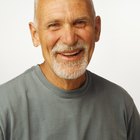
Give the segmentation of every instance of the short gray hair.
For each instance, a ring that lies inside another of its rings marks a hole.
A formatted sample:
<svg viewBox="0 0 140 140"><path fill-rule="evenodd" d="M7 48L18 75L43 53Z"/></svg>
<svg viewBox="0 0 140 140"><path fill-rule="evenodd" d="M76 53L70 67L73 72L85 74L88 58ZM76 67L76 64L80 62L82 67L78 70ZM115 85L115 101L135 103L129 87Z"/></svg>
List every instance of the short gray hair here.
<svg viewBox="0 0 140 140"><path fill-rule="evenodd" d="M37 8L39 0L34 0L34 23L38 22L36 21L37 19L36 18ZM96 14L93 2L93 0L89 0L90 3L92 7L92 11L94 15Z"/></svg>
<svg viewBox="0 0 140 140"><path fill-rule="evenodd" d="M38 2L40 0L34 0L34 22L36 22L36 14Z"/></svg>

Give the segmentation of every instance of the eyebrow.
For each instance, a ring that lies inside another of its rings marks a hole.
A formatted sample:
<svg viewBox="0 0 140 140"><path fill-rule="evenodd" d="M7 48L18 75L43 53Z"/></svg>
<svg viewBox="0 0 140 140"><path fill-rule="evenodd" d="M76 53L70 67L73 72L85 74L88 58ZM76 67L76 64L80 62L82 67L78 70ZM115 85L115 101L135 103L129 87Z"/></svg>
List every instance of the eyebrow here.
<svg viewBox="0 0 140 140"><path fill-rule="evenodd" d="M90 18L88 17L79 17L75 19L74 22L74 23L78 21L81 21L90 22Z"/></svg>
<svg viewBox="0 0 140 140"><path fill-rule="evenodd" d="M49 21L46 23L48 24L60 22L60 20L54 19L53 21L53 19Z"/></svg>
<svg viewBox="0 0 140 140"><path fill-rule="evenodd" d="M89 17L85 16L81 17L79 17L74 20L84 20L89 21L90 20Z"/></svg>
<svg viewBox="0 0 140 140"><path fill-rule="evenodd" d="M73 19L72 23L74 23L81 20L84 21L89 22L90 20L90 18L86 16L81 16L83 17L78 17L75 19ZM64 21L60 19L53 19L49 21L45 24L47 25L53 23L58 23Z"/></svg>

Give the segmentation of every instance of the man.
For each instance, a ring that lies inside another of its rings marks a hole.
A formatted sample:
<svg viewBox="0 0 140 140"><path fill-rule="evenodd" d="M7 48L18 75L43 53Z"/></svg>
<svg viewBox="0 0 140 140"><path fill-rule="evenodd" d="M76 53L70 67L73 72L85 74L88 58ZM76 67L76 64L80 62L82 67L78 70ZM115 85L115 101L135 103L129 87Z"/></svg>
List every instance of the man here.
<svg viewBox="0 0 140 140"><path fill-rule="evenodd" d="M44 59L44 62L40 65L34 66L19 76L5 84L1 85L0 90L0 140L140 140L140 117L138 112L132 99L125 90L115 84L96 75L86 70L86 68L92 56L94 50L95 44L99 39L101 27L101 21L99 16L96 16L93 4L91 0L37 0L35 3L35 20L29 24L34 46L41 46Z"/></svg>

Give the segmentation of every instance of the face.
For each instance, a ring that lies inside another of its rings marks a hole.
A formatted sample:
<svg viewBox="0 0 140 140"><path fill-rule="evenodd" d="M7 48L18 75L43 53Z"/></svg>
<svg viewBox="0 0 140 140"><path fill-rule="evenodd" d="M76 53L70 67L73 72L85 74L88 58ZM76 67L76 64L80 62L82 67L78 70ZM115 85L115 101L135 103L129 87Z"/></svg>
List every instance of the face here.
<svg viewBox="0 0 140 140"><path fill-rule="evenodd" d="M44 0L39 1L36 15L37 21L36 26L32 23L30 23L30 28L33 40L35 46L41 45L42 49L43 56L45 61L45 65L48 71L52 74L64 79L75 79L83 75L90 60L94 50L95 42L98 41L100 33L100 18L95 16L91 5L90 0L48 0L46 1Z"/></svg>

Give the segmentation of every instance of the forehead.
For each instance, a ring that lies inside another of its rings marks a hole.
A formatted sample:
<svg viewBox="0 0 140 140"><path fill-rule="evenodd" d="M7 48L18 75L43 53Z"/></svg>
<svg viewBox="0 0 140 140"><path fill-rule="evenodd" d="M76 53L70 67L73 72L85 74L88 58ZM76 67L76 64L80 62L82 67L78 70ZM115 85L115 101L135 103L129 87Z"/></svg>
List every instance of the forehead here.
<svg viewBox="0 0 140 140"><path fill-rule="evenodd" d="M54 16L54 17L58 16L62 17L61 16L65 17L64 16L68 17L81 16L91 16L92 13L93 15L93 8L90 0L40 0L38 1L37 10L37 14L38 18L50 18Z"/></svg>

